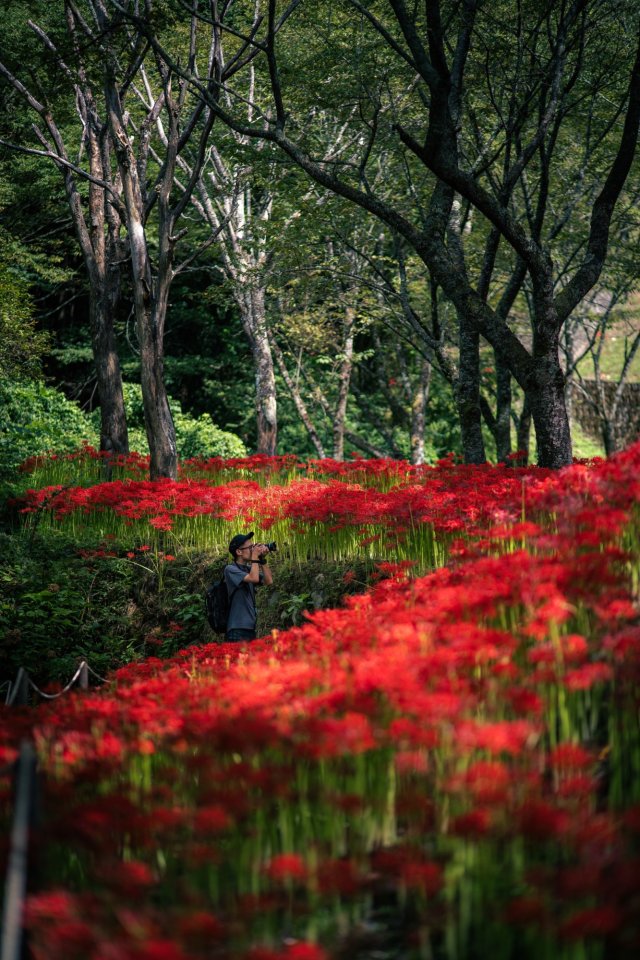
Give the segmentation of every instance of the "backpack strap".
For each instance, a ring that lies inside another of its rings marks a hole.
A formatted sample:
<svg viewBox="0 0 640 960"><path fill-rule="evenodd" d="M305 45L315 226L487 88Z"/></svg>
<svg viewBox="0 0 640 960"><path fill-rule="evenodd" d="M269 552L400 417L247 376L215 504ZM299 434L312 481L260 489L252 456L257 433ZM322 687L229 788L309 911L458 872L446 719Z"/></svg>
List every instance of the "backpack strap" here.
<svg viewBox="0 0 640 960"><path fill-rule="evenodd" d="M242 580L237 586L233 588L233 589L229 595L229 612L230 614L232 601L235 595L238 591L243 582ZM241 569L240 565L236 561L235 563L238 568ZM226 578L225 576L225 585L227 585Z"/></svg>

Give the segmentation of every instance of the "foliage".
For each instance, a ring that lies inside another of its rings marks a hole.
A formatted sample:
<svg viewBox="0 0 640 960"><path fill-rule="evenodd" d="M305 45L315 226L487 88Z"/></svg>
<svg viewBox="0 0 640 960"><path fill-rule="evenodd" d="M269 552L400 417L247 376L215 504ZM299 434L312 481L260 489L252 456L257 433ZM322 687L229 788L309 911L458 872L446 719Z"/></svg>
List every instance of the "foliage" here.
<svg viewBox="0 0 640 960"><path fill-rule="evenodd" d="M221 429L213 423L211 417L205 414L195 417L182 411L181 403L170 397L169 402L175 426L178 454L181 459L216 456L227 457L243 457L246 453L245 446L237 436ZM144 455L148 454L148 445L144 428L144 411L141 388L138 384L124 383L123 388L129 436L130 448ZM97 429L99 425L99 411L92 413L92 419Z"/></svg>
<svg viewBox="0 0 640 960"><path fill-rule="evenodd" d="M3 380L14 379L22 380L37 377L41 374L41 359L49 344L49 335L36 327L28 285L0 260L0 376Z"/></svg>
<svg viewBox="0 0 640 960"><path fill-rule="evenodd" d="M96 443L98 435L93 425L77 404L69 400L59 391L38 381L15 382L2 378L0 384L0 479L6 481L12 477L18 465L29 457L49 451L59 453L71 451L81 446L84 441Z"/></svg>
<svg viewBox="0 0 640 960"><path fill-rule="evenodd" d="M3 678L14 678L20 665L41 685L54 681L68 682L80 659L86 659L100 675L115 666L135 659L144 653L144 643L133 627L135 619L131 595L136 578L132 571L108 569L106 562L96 555L90 564L82 559L83 550L70 538L48 530L43 537L37 530L24 534L0 532L0 605L2 632L0 668Z"/></svg>
<svg viewBox="0 0 640 960"><path fill-rule="evenodd" d="M107 536L98 541L90 532L80 539L38 524L24 530L0 533L0 679L13 679L21 665L40 686L53 682L67 682L80 659L86 659L99 675L147 656L171 656L184 647L214 639L204 619L204 591L229 560L226 553L177 550L177 556L143 544L131 549ZM275 559L277 587L258 599L258 630L265 634L300 621L302 610L338 605L346 594L363 589L374 568L366 562L332 564L321 559L304 566L286 559ZM343 579L348 570L355 571L353 578Z"/></svg>

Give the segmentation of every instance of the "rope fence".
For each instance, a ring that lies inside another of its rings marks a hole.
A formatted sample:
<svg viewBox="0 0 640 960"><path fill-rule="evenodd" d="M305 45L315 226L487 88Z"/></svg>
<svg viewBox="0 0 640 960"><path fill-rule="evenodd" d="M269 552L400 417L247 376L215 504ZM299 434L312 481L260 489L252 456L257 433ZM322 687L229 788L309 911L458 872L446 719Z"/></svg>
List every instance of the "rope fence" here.
<svg viewBox="0 0 640 960"><path fill-rule="evenodd" d="M15 808L11 832L9 853L5 886L0 960L20 960L23 955L23 913L27 882L29 842L29 831L34 819L36 782L36 756L34 746L25 739L21 744L17 761L0 771L13 773L15 788Z"/></svg>
<svg viewBox="0 0 640 960"><path fill-rule="evenodd" d="M29 834L34 822L37 806L37 759L33 744L27 740L23 740L16 760L0 768L0 777L12 776L14 786L14 808L5 883L0 952L0 960L22 960L24 955L23 934L23 917L28 875ZM89 689L89 675L106 684L112 682L97 674L84 659L79 664L73 676L63 689L54 694L47 693L38 687L23 668L19 668L15 681L3 683L2 688L7 687L5 706L28 706L30 690L45 700L54 700L66 693L76 684L83 690Z"/></svg>
<svg viewBox="0 0 640 960"><path fill-rule="evenodd" d="M89 674L100 682L106 684L112 682L97 674L84 659L79 665L74 675L64 688L54 694L47 693L38 687L23 668L19 668L15 681L9 682L5 702L5 706L18 706L27 705L29 700L29 691L32 690L45 700L54 700L66 693L77 683L79 688L85 690L89 689Z"/></svg>

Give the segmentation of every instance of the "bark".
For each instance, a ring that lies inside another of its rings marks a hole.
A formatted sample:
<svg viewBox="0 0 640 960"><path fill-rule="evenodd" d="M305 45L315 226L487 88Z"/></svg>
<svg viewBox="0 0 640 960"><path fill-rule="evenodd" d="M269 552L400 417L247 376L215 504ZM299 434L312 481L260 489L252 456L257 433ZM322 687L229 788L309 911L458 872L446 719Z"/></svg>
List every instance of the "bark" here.
<svg viewBox="0 0 640 960"><path fill-rule="evenodd" d="M424 358L421 364L419 381L411 405L411 427L410 432L411 460L414 465L422 465L425 461L425 444L424 439L427 407L429 395L432 371L432 364Z"/></svg>
<svg viewBox="0 0 640 960"><path fill-rule="evenodd" d="M528 399L525 395L522 411L518 422L517 433L517 451L523 455L519 460L520 465L525 466L529 463L530 436L531 420L531 412Z"/></svg>
<svg viewBox="0 0 640 960"><path fill-rule="evenodd" d="M605 417L602 421L602 432L603 444L607 458L617 451L617 438L613 422L609 418Z"/></svg>
<svg viewBox="0 0 640 960"><path fill-rule="evenodd" d="M511 374L508 368L501 361L497 360L496 372L497 410L494 434L496 445L497 462L507 462L512 451L511 444L511 411L512 401Z"/></svg>
<svg viewBox="0 0 640 960"><path fill-rule="evenodd" d="M191 198L191 202L201 218L210 228L212 237L219 238L219 251L240 315L241 323L252 352L256 387L256 448L259 453L275 455L277 447L277 394L272 352L266 321L266 289L269 272L268 255L259 224L266 222L271 218L272 199L269 194L260 201L254 197L252 188L228 168L216 148L212 145L213 170L208 172L207 179L211 184L211 188L202 176L197 181L197 191ZM190 167L183 158L180 164L185 171L191 171ZM299 413L298 402L292 393ZM283 357L279 366L284 365Z"/></svg>
<svg viewBox="0 0 640 960"><path fill-rule="evenodd" d="M103 291L92 287L90 297L90 315L93 357L97 380L97 388L100 405L101 426L100 431L100 450L116 454L128 454L128 436L123 394L121 368L113 328L113 314L114 298Z"/></svg>
<svg viewBox="0 0 640 960"><path fill-rule="evenodd" d="M565 402L564 377L556 352L555 357L546 355L540 358L534 372L534 376L527 392L527 397L536 433L536 440L538 448L538 466L556 469L572 462L572 450L571 437Z"/></svg>
<svg viewBox="0 0 640 960"><path fill-rule="evenodd" d="M166 306L166 297L153 298L151 268L143 221L143 203L138 184L136 163L126 138L116 150L124 188L133 279L133 293L137 336L140 349L141 379L146 432L150 453L150 476L152 480L168 477L173 479L177 478L177 452L175 430L164 383L163 354L163 341ZM115 131L120 129L119 121L115 119Z"/></svg>
<svg viewBox="0 0 640 960"><path fill-rule="evenodd" d="M487 462L481 426L480 390L479 335L477 328L464 316L459 316L459 349L460 361L456 395L465 462L479 464Z"/></svg>
<svg viewBox="0 0 640 960"><path fill-rule="evenodd" d="M90 279L90 318L92 346L100 407L101 424L100 449L118 454L128 453L128 435L122 383L122 377L114 329L114 322L121 293L119 261L122 257L123 246L120 240L121 220L110 201L105 189L92 182L89 186L90 251L85 242L85 263ZM84 93L84 111L90 124L88 131L88 150L91 172L102 179L110 178L110 151L106 125L96 130L96 112L89 90Z"/></svg>
<svg viewBox="0 0 640 960"><path fill-rule="evenodd" d="M150 476L152 480L177 477L177 451L175 431L164 382L164 331L172 271L174 239L173 234L173 219L168 207L171 184L169 173L174 165L177 146L177 125L175 113L169 108L171 145L167 150L165 174L157 189L157 199L159 214L157 276L153 278L145 228L147 212L136 158L125 120L117 83L109 63L105 73L105 89L113 144L122 183L133 280L133 293L137 336L140 349L141 379L146 432L150 453Z"/></svg>
<svg viewBox="0 0 640 960"><path fill-rule="evenodd" d="M100 119L75 36L74 22L70 19L69 28L77 53L76 72L72 73L60 57L55 45L41 28L31 23L32 28L55 58L74 91L76 109L82 128L82 145L87 157L87 170L71 163L63 136L47 103L39 101L5 65L0 63L0 71L42 121L42 128L34 126L35 133L45 150L37 151L12 145L16 149L46 158L57 166L63 176L66 196L89 283L89 315L92 350L101 418L100 437L100 450L117 454L128 452L128 438L121 372L113 323L120 296L120 274L118 262L122 254L119 234L121 227L118 188L111 175L105 124ZM78 184L79 180L88 181L88 205L81 198Z"/></svg>
<svg viewBox="0 0 640 960"><path fill-rule="evenodd" d="M353 330L355 318L355 309L349 304L345 310L344 323L344 337L338 383L338 393L333 428L333 458L340 461L344 459L344 433L347 404L349 395L353 358Z"/></svg>
<svg viewBox="0 0 640 960"><path fill-rule="evenodd" d="M257 441L256 448L258 453L274 457L277 447L277 395L272 351L268 335L265 311L265 289L253 284L248 287L235 289L236 299L240 311L243 328L250 344L254 363L256 391Z"/></svg>

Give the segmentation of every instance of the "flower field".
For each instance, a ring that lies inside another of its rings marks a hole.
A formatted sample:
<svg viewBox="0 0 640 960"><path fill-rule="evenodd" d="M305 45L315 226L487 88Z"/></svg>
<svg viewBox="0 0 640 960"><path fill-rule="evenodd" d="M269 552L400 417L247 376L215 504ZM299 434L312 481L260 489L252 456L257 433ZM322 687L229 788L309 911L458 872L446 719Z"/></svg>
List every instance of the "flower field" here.
<svg viewBox="0 0 640 960"><path fill-rule="evenodd" d="M624 960L640 954L640 508L639 444L610 460L576 465L559 473L513 467L465 467L447 460L430 469L372 461L299 463L293 458L184 463L178 482L146 483L137 459L117 464L105 483L99 459L88 451L71 460L30 464L30 488L19 501L24 521L107 537L118 551L145 545L159 554L223 546L237 529L257 529L302 563L310 555L345 560L366 552L385 579L339 609L316 611L304 625L245 645L205 644L183 650L170 660L149 659L118 670L108 686L31 710L5 710L0 717L0 763L11 760L21 736L33 736L44 776L44 815L33 840L42 855L25 918L34 960L341 960L345 958ZM5 784L3 813L8 819L12 804Z"/></svg>
<svg viewBox="0 0 640 960"><path fill-rule="evenodd" d="M178 481L149 482L139 478L148 468L147 460L136 455L116 460L117 479L101 483L100 458L90 447L79 454L31 466L29 477L37 483L25 493L20 505L22 516L34 518L39 525L51 524L76 536L105 535L121 544L143 543L154 548L225 550L231 536L241 527L261 529L262 533L285 545L289 556L302 562L312 556L341 561L356 555L394 561L411 560L422 571L442 565L447 560L451 543L461 537L467 541L526 510L526 497L538 497L551 477L548 471L500 467L463 467L446 458L435 467L416 468L397 461L313 461L301 465L293 457L267 458L260 456L231 461L185 462Z"/></svg>

